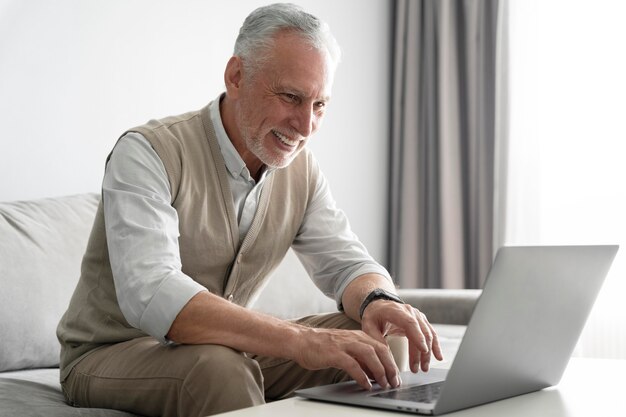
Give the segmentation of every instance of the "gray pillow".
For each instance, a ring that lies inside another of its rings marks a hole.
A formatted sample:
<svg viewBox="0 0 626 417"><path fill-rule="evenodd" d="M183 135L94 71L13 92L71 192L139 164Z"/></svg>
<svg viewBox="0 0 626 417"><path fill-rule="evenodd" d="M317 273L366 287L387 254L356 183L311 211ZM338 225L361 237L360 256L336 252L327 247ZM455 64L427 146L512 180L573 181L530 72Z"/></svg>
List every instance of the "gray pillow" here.
<svg viewBox="0 0 626 417"><path fill-rule="evenodd" d="M83 194L73 196L18 202L0 203L0 371L31 368L58 366L60 349L56 336L56 327L68 304L79 276L81 263L99 200L99 194Z"/></svg>

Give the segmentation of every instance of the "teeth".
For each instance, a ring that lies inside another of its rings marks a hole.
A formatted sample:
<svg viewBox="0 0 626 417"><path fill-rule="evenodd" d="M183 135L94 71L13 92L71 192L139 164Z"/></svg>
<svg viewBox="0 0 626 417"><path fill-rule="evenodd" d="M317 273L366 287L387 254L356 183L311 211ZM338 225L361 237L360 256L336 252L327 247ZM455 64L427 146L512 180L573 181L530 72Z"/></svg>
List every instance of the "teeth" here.
<svg viewBox="0 0 626 417"><path fill-rule="evenodd" d="M299 141L297 140L291 140L279 132L275 130L272 130L272 132L280 141L289 146L293 147L297 145Z"/></svg>

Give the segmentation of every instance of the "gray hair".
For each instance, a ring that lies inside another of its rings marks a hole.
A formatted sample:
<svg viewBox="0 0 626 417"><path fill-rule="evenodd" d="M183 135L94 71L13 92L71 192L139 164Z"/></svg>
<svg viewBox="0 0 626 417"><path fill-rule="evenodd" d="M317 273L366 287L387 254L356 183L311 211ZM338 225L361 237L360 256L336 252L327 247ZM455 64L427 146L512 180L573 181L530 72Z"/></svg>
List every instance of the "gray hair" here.
<svg viewBox="0 0 626 417"><path fill-rule="evenodd" d="M234 48L234 55L239 56L243 61L244 68L248 69L248 75L252 75L261 67L268 57L268 50L273 46L274 36L279 30L291 30L298 33L317 50L322 51L327 50L334 67L339 63L341 56L340 48L329 27L325 22L306 12L299 6L288 3L277 3L258 8L248 15L240 29Z"/></svg>

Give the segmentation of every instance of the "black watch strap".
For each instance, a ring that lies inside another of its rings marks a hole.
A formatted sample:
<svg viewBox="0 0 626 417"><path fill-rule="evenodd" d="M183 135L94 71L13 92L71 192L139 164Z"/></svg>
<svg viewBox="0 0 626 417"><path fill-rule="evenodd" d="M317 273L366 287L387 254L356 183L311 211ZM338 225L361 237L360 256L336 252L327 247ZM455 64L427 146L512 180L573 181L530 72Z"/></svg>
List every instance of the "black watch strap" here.
<svg viewBox="0 0 626 417"><path fill-rule="evenodd" d="M365 310L368 305L373 301L379 299L383 299L393 301L398 303L405 304L397 295L380 288L377 288L370 292L365 298L360 307L359 312L359 317L362 319Z"/></svg>

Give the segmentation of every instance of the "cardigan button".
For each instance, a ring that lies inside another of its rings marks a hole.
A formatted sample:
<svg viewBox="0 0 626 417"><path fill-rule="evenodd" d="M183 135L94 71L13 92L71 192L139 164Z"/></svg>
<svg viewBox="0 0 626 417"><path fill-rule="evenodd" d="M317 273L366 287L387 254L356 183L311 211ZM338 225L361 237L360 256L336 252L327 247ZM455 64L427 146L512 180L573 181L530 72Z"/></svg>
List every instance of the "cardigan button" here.
<svg viewBox="0 0 626 417"><path fill-rule="evenodd" d="M232 302L234 298L233 294L230 294L228 297L228 301L231 302Z"/></svg>

